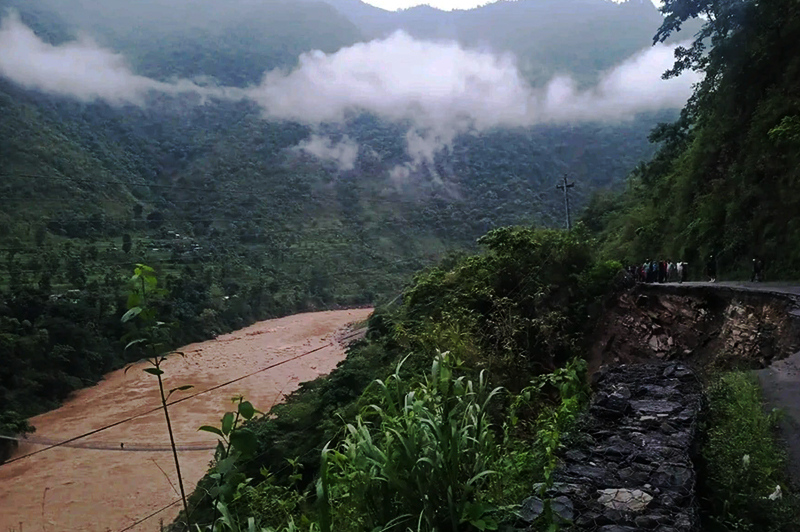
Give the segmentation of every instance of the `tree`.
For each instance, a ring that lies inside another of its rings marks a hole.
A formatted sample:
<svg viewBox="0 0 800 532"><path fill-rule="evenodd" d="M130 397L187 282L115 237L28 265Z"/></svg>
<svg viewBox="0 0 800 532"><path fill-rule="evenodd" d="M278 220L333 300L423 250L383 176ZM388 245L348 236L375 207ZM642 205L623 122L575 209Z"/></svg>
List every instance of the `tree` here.
<svg viewBox="0 0 800 532"><path fill-rule="evenodd" d="M147 220L149 225L151 229L158 229L163 223L164 218L163 214L159 211L153 211L147 215Z"/></svg>
<svg viewBox="0 0 800 532"><path fill-rule="evenodd" d="M67 265L67 279L75 288L82 289L86 286L87 280L87 276L82 263L78 258L72 258Z"/></svg>
<svg viewBox="0 0 800 532"><path fill-rule="evenodd" d="M35 242L38 247L42 247L44 244L46 238L47 230L45 226L41 225L37 227L35 234Z"/></svg>

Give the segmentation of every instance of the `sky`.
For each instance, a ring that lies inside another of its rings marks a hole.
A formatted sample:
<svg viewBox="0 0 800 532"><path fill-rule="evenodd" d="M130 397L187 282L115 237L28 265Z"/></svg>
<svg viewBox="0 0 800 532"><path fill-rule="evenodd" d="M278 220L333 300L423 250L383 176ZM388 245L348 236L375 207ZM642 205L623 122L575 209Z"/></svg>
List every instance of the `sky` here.
<svg viewBox="0 0 800 532"><path fill-rule="evenodd" d="M385 9L395 11L393 10L403 9L419 5L428 5L443 10L466 9L471 9L492 2L496 0L361 0L367 3ZM658 5L660 0L652 0L654 4ZM611 0L617 2L623 2L628 0Z"/></svg>
<svg viewBox="0 0 800 532"><path fill-rule="evenodd" d="M426 4L443 10L464 9L470 9L492 2L485 0L393 0L362 0L366 3L385 9L394 11L395 10L409 8L417 5Z"/></svg>

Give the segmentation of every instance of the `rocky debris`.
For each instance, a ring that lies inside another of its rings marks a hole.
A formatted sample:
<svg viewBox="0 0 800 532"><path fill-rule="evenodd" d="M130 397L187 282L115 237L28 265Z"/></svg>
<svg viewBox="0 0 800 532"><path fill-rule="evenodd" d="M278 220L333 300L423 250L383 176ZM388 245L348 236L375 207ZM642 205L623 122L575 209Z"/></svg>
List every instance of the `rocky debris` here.
<svg viewBox="0 0 800 532"><path fill-rule="evenodd" d="M722 367L745 364L754 368L766 367L773 361L790 355L800 349L800 319L791 313L797 303L794 299L779 294L716 289L704 287L657 285L639 285L620 294L608 308L599 322L590 359L590 367L598 367L603 364L631 363L656 359L667 360L696 360L699 365Z"/></svg>
<svg viewBox="0 0 800 532"><path fill-rule="evenodd" d="M579 423L577 443L563 454L562 461L555 474L556 482L546 493L555 515L568 529L604 532L640 531L671 532L696 532L699 526L695 501L695 473L690 454L695 438L695 425L701 402L701 387L690 368L672 361L648 364L624 365L603 369L595 375L594 384L596 392L588 411ZM540 497L542 485L534 485L534 495L523 502L521 516L526 523L533 523L543 510L544 504Z"/></svg>

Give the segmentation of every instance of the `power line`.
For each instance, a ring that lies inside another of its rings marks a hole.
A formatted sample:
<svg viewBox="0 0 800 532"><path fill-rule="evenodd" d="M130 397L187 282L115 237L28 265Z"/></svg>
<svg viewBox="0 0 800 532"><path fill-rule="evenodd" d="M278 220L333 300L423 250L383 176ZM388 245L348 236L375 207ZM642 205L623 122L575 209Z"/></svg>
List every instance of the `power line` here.
<svg viewBox="0 0 800 532"><path fill-rule="evenodd" d="M133 524L119 531L120 532L125 532L182 501L178 498L177 500L162 508L137 521ZM240 467L245 467L255 462L273 451L275 448L274 446L267 449L255 456L238 465ZM320 451L316 447L311 449L299 457L298 461ZM312 427L316 426L319 422L315 421L303 427L294 430L302 432ZM285 464L282 468L270 473L276 475L289 468L291 464ZM355 336L362 331L359 330L341 339L344 340ZM196 510L198 503L195 503ZM206 493L203 498L209 494Z"/></svg>
<svg viewBox="0 0 800 532"><path fill-rule="evenodd" d="M381 273L390 274L402 272L394 272L388 271L383 267L373 267L357 270L345 270L328 273L321 275L315 275L316 278L322 278L337 277L341 275L351 275L365 273ZM206 263L200 262L178 262L167 260L163 261L148 261L155 267L165 264L169 264L175 266L201 266ZM94 264L93 267L129 266L133 266L143 262L141 261L107 264ZM413 258L402 261L397 261L392 264L388 264L388 266L413 265L423 261ZM294 278L303 273L310 275L312 272L293 272L291 273L274 271L270 273L289 278ZM49 271L43 268L38 270L32 269L25 269L15 270L14 273L24 273L28 274L45 273ZM287 262L283 264L308 264L308 261L298 261L296 262ZM259 273L256 266L240 265L256 270L254 273ZM339 258L347 257L347 255L336 257ZM6 273L13 273L7 270Z"/></svg>
<svg viewBox="0 0 800 532"><path fill-rule="evenodd" d="M0 467L19 461L54 448L63 446L76 441L109 429L164 409L160 406L144 412L121 420L77 436L9 460L0 465ZM199 392L189 395L166 404L168 407L194 398L199 396L243 380L257 374L298 359L319 351L325 348L334 346L334 342L330 342L319 347L265 367L240 377L228 381Z"/></svg>
<svg viewBox="0 0 800 532"><path fill-rule="evenodd" d="M119 532L126 532L130 530L160 513L181 502L183 499L178 499L157 510L145 517L140 519L128 526L120 530Z"/></svg>
<svg viewBox="0 0 800 532"><path fill-rule="evenodd" d="M17 177L49 179L56 181L66 181L88 185L103 184L110 184L120 186L145 187L152 188L171 189L183 191L191 191L212 192L228 196L238 194L251 198L255 197L252 190L223 189L194 187L179 185L168 185L145 183L132 183L109 180L88 180L66 176L58 176L38 174L26 174L0 173L0 177ZM422 201L406 200L395 198L378 198L369 198L368 202L405 203L419 205ZM446 202L452 204L460 200L452 198L438 197L426 198L430 201ZM16 198L22 201L42 201L35 198ZM154 198L157 200L172 203L177 203L183 201L173 202L165 198ZM53 198L52 201L70 201L70 198ZM317 198L321 200L328 200L331 198ZM140 201L153 201L151 200L142 200L136 199ZM14 199L6 197L1 199ZM195 202L190 200L185 203Z"/></svg>
<svg viewBox="0 0 800 532"><path fill-rule="evenodd" d="M117 442L113 443L109 442L84 442L80 443L64 444L61 446L72 448L92 450L97 450L121 452L160 452L171 451L172 447L156 444L126 443L124 446ZM29 437L25 436L21 437L16 437L0 435L0 439L13 441L35 445L53 445L56 441L48 438ZM213 450L217 445L212 445L208 442L193 442L187 443L185 442L176 447L178 451L200 451Z"/></svg>
<svg viewBox="0 0 800 532"><path fill-rule="evenodd" d="M132 524L118 531L119 532L126 532L146 521L154 517L160 513L181 502L183 499L177 499L169 504L136 521ZM275 447L270 447L270 448L239 465L239 467L245 467L273 451ZM297 459L303 459L319 451L316 447L305 453ZM272 473L277 475L292 466L288 464ZM302 431L317 425L317 421L297 430ZM208 494L207 492L200 500L202 501ZM195 510L199 502L194 505Z"/></svg>

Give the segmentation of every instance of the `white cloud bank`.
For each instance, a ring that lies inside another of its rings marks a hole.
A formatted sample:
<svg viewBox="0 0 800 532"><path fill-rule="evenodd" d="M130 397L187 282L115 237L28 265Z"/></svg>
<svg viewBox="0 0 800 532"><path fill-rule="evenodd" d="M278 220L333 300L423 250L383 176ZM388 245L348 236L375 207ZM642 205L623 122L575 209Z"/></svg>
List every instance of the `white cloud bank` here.
<svg viewBox="0 0 800 532"><path fill-rule="evenodd" d="M101 48L87 38L54 46L43 41L13 13L0 21L0 75L23 86L86 101L101 99L113 104L142 104L149 91L234 99L249 98L263 107L265 118L291 120L314 126L329 123L341 123L363 110L407 127L406 143L411 164L393 170L397 176L407 173L423 162L431 162L437 153L452 146L456 135L503 127L527 127L539 124L623 120L642 112L683 107L698 76L692 72L666 82L660 77L674 62L673 46L659 45L644 50L602 75L596 87L580 91L569 77L559 76L542 88L533 87L523 78L512 56L465 49L454 42L419 41L400 31L382 40L357 44L327 55L318 51L301 54L298 66L290 71L276 70L266 73L260 85L243 89L200 86L186 79L167 83L134 74L120 54ZM296 148L318 157L336 162L343 169L352 169L358 154L358 144L346 138L339 142L314 135Z"/></svg>
<svg viewBox="0 0 800 532"><path fill-rule="evenodd" d="M370 112L386 120L411 126L406 138L407 147L414 164L432 160L437 152L450 146L458 134L500 127L526 127L538 124L620 120L629 119L641 112L683 107L698 77L691 74L666 81L660 75L673 65L673 46L657 45L642 51L603 75L595 87L581 92L569 77L559 76L542 88L532 87L522 76L512 56L463 49L457 43L419 41L399 31L386 39L361 43L328 55L318 51L301 55L298 67L289 72L277 70L266 73L260 86L249 89L249 97L260 104L268 118L290 120L308 124L340 123L360 111Z"/></svg>
<svg viewBox="0 0 800 532"><path fill-rule="evenodd" d="M210 87L202 87L188 80L180 80L168 83L137 75L132 72L123 56L100 47L87 36L55 47L43 41L12 12L0 22L0 74L22 86L58 95L71 97L84 101L103 100L114 105L125 104L143 105L146 94L152 91L170 94L192 93L205 97L211 96L226 97L242 91Z"/></svg>

